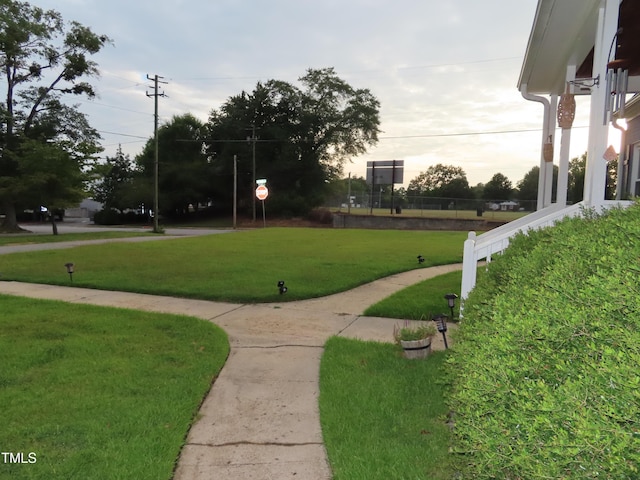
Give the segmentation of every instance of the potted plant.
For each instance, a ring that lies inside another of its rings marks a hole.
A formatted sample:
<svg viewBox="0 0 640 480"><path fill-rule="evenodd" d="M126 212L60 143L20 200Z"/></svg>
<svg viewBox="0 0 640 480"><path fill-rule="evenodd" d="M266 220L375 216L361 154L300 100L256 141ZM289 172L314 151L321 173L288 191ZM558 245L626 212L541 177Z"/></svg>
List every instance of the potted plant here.
<svg viewBox="0 0 640 480"><path fill-rule="evenodd" d="M412 323L407 320L403 326L395 325L393 334L395 340L403 349L405 358L411 359L424 358L431 353L431 345L433 336L437 333L437 329L433 324L422 321Z"/></svg>

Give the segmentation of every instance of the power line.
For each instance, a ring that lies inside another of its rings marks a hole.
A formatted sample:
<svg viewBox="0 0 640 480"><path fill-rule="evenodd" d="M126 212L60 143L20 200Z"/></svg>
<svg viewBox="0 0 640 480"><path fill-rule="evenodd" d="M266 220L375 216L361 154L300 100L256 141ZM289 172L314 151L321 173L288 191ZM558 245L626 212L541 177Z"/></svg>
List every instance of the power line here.
<svg viewBox="0 0 640 480"><path fill-rule="evenodd" d="M140 114L147 116L151 115L153 115L148 112L144 112L136 110L129 109L112 105L96 102L92 100L86 101L80 100L77 102L89 105L94 105L101 106L118 110L126 111L128 112Z"/></svg>
<svg viewBox="0 0 640 480"><path fill-rule="evenodd" d="M148 137L141 136L128 134L113 132L100 130L96 130L97 132L112 135L127 137L142 139L146 140Z"/></svg>
<svg viewBox="0 0 640 480"><path fill-rule="evenodd" d="M429 134L417 135L395 136L387 136L379 137L378 140L401 139L424 138L455 137L460 136L488 135L517 133L538 132L542 131L538 128L534 129L526 129L510 130L494 131L472 132L451 133L445 134ZM587 128L587 126L575 126L571 128Z"/></svg>

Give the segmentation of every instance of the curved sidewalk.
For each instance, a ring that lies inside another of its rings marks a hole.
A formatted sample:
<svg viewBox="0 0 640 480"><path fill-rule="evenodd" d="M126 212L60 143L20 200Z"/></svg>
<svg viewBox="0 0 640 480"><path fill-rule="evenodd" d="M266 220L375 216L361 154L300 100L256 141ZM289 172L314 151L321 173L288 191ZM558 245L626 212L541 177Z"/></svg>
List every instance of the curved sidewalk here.
<svg viewBox="0 0 640 480"><path fill-rule="evenodd" d="M326 340L333 335L368 340L388 342L392 340L393 326L398 320L360 316L367 307L403 288L429 278L462 268L460 264L418 269L384 278L345 292L321 298L294 302L244 305L138 294L14 282L0 282L0 293L70 302L190 315L211 321L224 329L229 336L231 351L226 363L201 407L198 419L191 428L176 469L175 480L233 479L287 479L322 480L332 478L321 434L318 406L320 360ZM434 348L443 348L440 336L434 338Z"/></svg>

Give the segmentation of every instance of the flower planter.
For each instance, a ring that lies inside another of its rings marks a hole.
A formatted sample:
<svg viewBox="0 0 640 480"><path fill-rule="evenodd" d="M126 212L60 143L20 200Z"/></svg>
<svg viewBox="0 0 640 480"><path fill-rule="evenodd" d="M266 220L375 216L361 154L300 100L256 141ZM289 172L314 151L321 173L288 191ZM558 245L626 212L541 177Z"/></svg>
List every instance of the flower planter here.
<svg viewBox="0 0 640 480"><path fill-rule="evenodd" d="M409 341L401 340L400 343L404 351L404 356L408 359L416 359L425 358L431 353L431 349L432 337L428 337L419 340L415 340Z"/></svg>

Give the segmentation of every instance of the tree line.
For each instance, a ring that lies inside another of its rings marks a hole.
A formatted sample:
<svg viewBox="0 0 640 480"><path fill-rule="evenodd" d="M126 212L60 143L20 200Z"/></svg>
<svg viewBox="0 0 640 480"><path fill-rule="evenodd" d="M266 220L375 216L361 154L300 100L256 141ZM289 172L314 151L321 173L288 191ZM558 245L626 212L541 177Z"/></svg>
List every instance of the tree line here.
<svg viewBox="0 0 640 480"><path fill-rule="evenodd" d="M378 142L380 103L368 89L355 88L339 77L333 68L308 69L296 84L278 80L259 82L253 90L230 97L220 108L212 110L207 122L202 122L189 113L175 117L158 129L158 144L160 213L166 216L180 217L200 208L229 211L235 182L240 210L249 211L254 201L255 178L267 178L273 194L270 210L296 215L321 204L328 184L341 176L344 163ZM76 22L66 23L57 11L41 9L26 2L8 0L0 3L0 76L6 83L7 93L0 106L0 211L3 215L0 231L18 231L17 213L26 208L47 204L50 209L71 207L89 193L105 204L106 214L145 210L153 203L154 139L150 139L140 153L132 160L120 151L103 162L98 162L100 136L77 107L66 104L63 98L77 96L94 97L94 89L86 80L99 74L97 64L90 58L112 40Z"/></svg>

